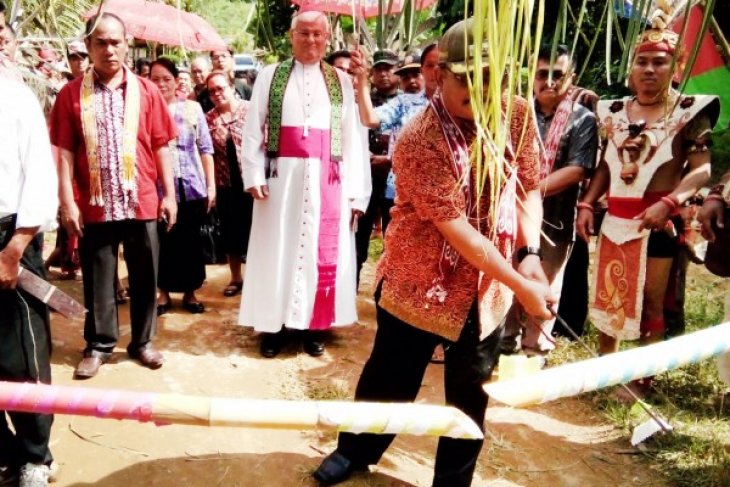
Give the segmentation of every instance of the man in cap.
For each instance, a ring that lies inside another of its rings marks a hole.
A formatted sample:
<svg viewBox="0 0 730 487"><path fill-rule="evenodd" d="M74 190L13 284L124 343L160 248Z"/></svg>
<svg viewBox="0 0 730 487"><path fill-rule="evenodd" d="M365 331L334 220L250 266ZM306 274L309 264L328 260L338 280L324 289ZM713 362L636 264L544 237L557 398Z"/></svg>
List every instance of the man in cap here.
<svg viewBox="0 0 730 487"><path fill-rule="evenodd" d="M81 77L89 66L88 52L83 41L78 40L74 40L68 43L67 56L72 79L75 79Z"/></svg>
<svg viewBox="0 0 730 487"><path fill-rule="evenodd" d="M327 15L317 10L304 10L294 16L289 34L294 58L264 68L257 78L245 125L242 151L244 187L255 197L239 323L262 333L261 355L270 358L276 356L283 346L284 328L304 331L304 351L313 356L323 355L325 347L323 332L337 326L352 325L357 319L355 280L355 254L352 245L353 227L359 214L366 208L369 195L369 166L363 148L352 86L348 75L323 62L331 28Z"/></svg>
<svg viewBox="0 0 730 487"><path fill-rule="evenodd" d="M387 203L385 199L385 191L387 178L391 165L391 160L388 154L390 135L390 131L375 128L369 131L369 143L372 184L372 191L369 205L365 213L359 220L356 234L357 278L358 285L361 267L367 259L369 246L374 225L379 217L386 223L389 217ZM358 95L358 99L369 99L372 106L377 107L392 99L400 92L398 88L399 81L394 72L399 62L398 55L390 50L382 50L374 52L373 59L373 65L370 71L370 80L373 88L369 95L362 93ZM369 125L362 118L363 125ZM365 83L366 89L371 84Z"/></svg>
<svg viewBox="0 0 730 487"><path fill-rule="evenodd" d="M627 339L650 343L663 340L665 331L663 304L673 260L679 249L678 233L683 226L678 210L710 177L710 134L719 112L717 97L699 95L685 96L673 90L671 85L675 67L675 57L682 61L677 34L664 28L672 12L660 12L652 21L653 27L645 31L638 40L629 77L629 85L634 95L618 100L599 101L597 113L601 128L602 147L599 165L586 193L578 207L577 232L586 242L593 231L593 206L604 193L608 192L608 211L601 225L595 261L590 306L590 320L599 330L599 346L602 354L616 351L621 340ZM631 384L637 394L645 394L651 391L651 377ZM619 400L632 400L619 390Z"/></svg>
<svg viewBox="0 0 730 487"><path fill-rule="evenodd" d="M482 430L488 398L481 385L489 378L497 360L503 320L513 293L529 312L546 319L553 300L545 280L532 280L541 273L539 258L528 252L516 270L510 262L513 245L524 248L539 245L540 210L538 144L527 101L517 97L510 120L504 122L504 130L509 130L513 140L522 140L519 150L504 163L514 168L512 183L499 189L498 215L489 215L489 189L479 201L470 165L469 150L476 133L469 89L465 78L475 59L467 57L466 45L473 45L473 18L453 25L439 42L438 90L429 105L402 130L393 158L398 197L376 277L377 289L375 295L378 326L371 355L364 367L355 394L355 400L382 402L406 402L415 400L435 345L447 341L444 373L446 402L468 414ZM313 476L325 484L335 484L379 461L395 435L340 433L337 449L325 459ZM483 440L467 440L442 437L439 441L432 485L436 487L470 486ZM493 220L501 221L517 212L517 227L499 224L494 239L490 230ZM514 198L537 211L528 216ZM353 66L362 65L363 57L353 53ZM474 221L475 207L480 207L479 223Z"/></svg>
<svg viewBox="0 0 730 487"><path fill-rule="evenodd" d="M364 74L359 77L357 85L359 106L361 120L364 125L384 133L389 133L388 148L388 158L391 159L399 133L405 125L428 105L429 97L433 95L433 88L429 94L424 89L424 77L421 72L420 56L413 54L409 54L394 72L400 78L400 86L403 92L398 94L380 106L374 107L366 95L367 89L367 78ZM382 208L382 230L385 235L390 218L389 211L393 207L395 196L395 182L392 170L390 170L387 177ZM427 54L435 50L437 55L436 45L432 44Z"/></svg>
<svg viewBox="0 0 730 487"><path fill-rule="evenodd" d="M84 330L86 345L82 359L75 371L75 379L92 378L111 356L120 336L116 301L118 248L122 243L129 274L131 340L127 348L129 356L152 370L163 366L163 355L151 345L156 329L156 286L159 246L157 234L158 219L166 223L168 230L175 224L177 209L168 142L176 137L176 128L158 88L148 80L137 76L124 64L128 48L123 20L111 13L101 13L99 19L91 18L86 24L86 45L93 67L82 76L68 83L59 94L51 116L51 140L59 149L59 170L62 222L71 235L80 237L79 250L83 279L85 305L87 309ZM163 196L158 197L158 182Z"/></svg>

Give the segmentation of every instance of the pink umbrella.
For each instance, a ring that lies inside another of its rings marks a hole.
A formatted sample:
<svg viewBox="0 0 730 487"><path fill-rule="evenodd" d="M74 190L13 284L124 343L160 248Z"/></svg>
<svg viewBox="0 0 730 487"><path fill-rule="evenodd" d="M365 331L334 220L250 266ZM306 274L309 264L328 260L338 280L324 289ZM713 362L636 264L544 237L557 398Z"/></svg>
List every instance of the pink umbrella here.
<svg viewBox="0 0 730 487"><path fill-rule="evenodd" d="M115 14L123 20L128 34L135 38L164 44L181 46L187 49L199 51L210 51L227 49L227 45L213 27L203 19L194 14L182 11L170 5L143 0L105 0L103 7L103 11ZM87 19L98 13L98 6L91 9L84 14L82 18Z"/></svg>
<svg viewBox="0 0 730 487"><path fill-rule="evenodd" d="M354 11L357 17L362 18L376 17L380 14L378 0L290 0L293 4L310 9L336 14L352 16ZM404 0L384 0L384 5L383 9L385 14L395 14L400 13L403 8ZM415 10L423 10L435 4L437 0L415 0L414 3Z"/></svg>

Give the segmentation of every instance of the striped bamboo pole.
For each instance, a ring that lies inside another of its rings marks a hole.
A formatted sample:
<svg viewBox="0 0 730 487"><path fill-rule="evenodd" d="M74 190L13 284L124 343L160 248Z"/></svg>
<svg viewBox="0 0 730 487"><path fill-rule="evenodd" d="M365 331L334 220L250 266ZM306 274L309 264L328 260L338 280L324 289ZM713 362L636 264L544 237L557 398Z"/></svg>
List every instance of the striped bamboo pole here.
<svg viewBox="0 0 730 487"><path fill-rule="evenodd" d="M407 403L380 403L325 401L297 401L225 398L60 386L26 383L0 382L0 410L36 413L90 416L105 419L127 419L165 424L285 429L331 429L344 432L386 434L404 434L420 436L446 436L455 438L478 439L483 437L481 430L469 417L456 408L432 405Z"/></svg>
<svg viewBox="0 0 730 487"><path fill-rule="evenodd" d="M600 357L544 370L536 374L516 379L495 382L485 385L485 390L492 398L511 406L523 406L542 403L591 391L614 385L627 383L633 380L659 374L686 365L719 355L730 350L730 322L726 322L713 327L662 342Z"/></svg>

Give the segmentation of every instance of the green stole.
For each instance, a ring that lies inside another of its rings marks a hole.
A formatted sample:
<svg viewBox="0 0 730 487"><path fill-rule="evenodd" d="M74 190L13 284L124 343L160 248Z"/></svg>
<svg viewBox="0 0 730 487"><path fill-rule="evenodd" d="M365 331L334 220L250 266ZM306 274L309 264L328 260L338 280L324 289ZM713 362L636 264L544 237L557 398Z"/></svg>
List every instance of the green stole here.
<svg viewBox="0 0 730 487"><path fill-rule="evenodd" d="M268 106L267 129L267 139L266 143L267 151L267 156L269 160L277 158L279 154L280 140L284 94L294 66L294 59L287 59L279 64L275 70L270 88ZM331 104L330 127L330 148L332 161L342 161L342 116L343 94L342 87L335 68L324 62L320 62L320 67L323 73ZM271 177L276 177L273 173Z"/></svg>

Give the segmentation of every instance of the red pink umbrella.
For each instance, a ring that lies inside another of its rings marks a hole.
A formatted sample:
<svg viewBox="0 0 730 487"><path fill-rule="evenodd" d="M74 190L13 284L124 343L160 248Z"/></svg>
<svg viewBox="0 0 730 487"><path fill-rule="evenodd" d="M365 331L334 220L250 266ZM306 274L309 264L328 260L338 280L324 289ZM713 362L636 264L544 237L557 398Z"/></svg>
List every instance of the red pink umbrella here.
<svg viewBox="0 0 730 487"><path fill-rule="evenodd" d="M212 26L206 21L197 15L179 10L172 6L166 4L143 0L106 0L103 4L102 11L112 13L118 16L123 20L128 34L135 38L170 45L181 46L189 50L204 51L211 51L228 49L226 43ZM84 14L82 18L87 19L98 13L98 6L91 9Z"/></svg>
<svg viewBox="0 0 730 487"><path fill-rule="evenodd" d="M313 10L318 10L324 12L343 15L353 16L353 12L359 18L368 18L380 15L379 4L379 0L291 0L293 4ZM383 0L383 14L397 14L402 11L405 1L403 0ZM416 10L423 10L435 4L437 0L414 0L413 5Z"/></svg>

